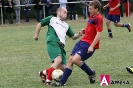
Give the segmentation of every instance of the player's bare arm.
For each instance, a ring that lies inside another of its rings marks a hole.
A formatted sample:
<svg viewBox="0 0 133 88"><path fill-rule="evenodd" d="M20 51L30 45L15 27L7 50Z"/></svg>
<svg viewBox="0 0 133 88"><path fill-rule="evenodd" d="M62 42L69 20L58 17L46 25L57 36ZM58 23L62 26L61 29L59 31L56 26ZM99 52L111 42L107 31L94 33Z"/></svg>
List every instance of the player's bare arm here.
<svg viewBox="0 0 133 88"><path fill-rule="evenodd" d="M100 39L102 34L102 32L97 32L96 36L95 36L94 40L88 49L88 53L90 53L94 51L94 47Z"/></svg>
<svg viewBox="0 0 133 88"><path fill-rule="evenodd" d="M75 40L81 36L82 36L83 33L84 35L84 30L86 29L82 28L80 32L79 30L79 33L74 35L74 36L71 37L71 39Z"/></svg>
<svg viewBox="0 0 133 88"><path fill-rule="evenodd" d="M103 7L104 10L106 8L109 7L109 3L107 4L104 6Z"/></svg>
<svg viewBox="0 0 133 88"><path fill-rule="evenodd" d="M36 26L36 29L34 39L37 40L38 40L40 31L41 29L41 25L42 27L41 23L37 23L39 24Z"/></svg>

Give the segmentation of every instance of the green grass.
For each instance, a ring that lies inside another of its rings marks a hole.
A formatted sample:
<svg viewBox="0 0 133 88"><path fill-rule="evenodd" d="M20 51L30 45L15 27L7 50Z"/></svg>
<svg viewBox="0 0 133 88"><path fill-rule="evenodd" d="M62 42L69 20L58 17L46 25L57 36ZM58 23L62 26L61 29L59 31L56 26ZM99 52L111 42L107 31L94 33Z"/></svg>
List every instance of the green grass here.
<svg viewBox="0 0 133 88"><path fill-rule="evenodd" d="M3 25L0 25L0 88L45 88L47 87L45 85L41 83L41 79L38 75L38 71L48 68L51 64L46 49L46 43L45 36L47 29L47 27L42 28L38 42L33 39L36 25L38 23L34 22L32 22L28 24L23 24L17 25L15 24L11 25L7 24ZM112 22L111 25L114 37L113 39L108 39L107 35L108 36L105 23L105 19L104 22L104 28L102 36L101 41L100 49L96 51L94 55L89 59L85 62L92 68L95 69L97 74L95 75L97 76L95 84L90 84L87 76L81 69L76 66L74 66L73 72L67 82L67 86L66 86L62 88L101 88L99 80L99 78L101 74L110 74L111 76L111 80L119 80L126 81L128 80L131 83L127 85L124 84L120 85L121 84L113 84L107 87L113 88L117 88L119 87L123 88L127 87L128 88L132 88L133 84L133 75L127 73L125 67L128 66L133 66L133 32L129 33L126 28L115 28ZM82 28L86 26L86 21L81 19L78 21L71 21L67 20L67 21L71 26L76 33ZM70 53L73 47L78 40L73 41L67 37L66 46L65 48L67 53L67 58L69 57L69 53ZM133 17L129 17L131 18L123 18L122 17L121 22L125 23L129 22L133 25L133 20L132 22Z"/></svg>

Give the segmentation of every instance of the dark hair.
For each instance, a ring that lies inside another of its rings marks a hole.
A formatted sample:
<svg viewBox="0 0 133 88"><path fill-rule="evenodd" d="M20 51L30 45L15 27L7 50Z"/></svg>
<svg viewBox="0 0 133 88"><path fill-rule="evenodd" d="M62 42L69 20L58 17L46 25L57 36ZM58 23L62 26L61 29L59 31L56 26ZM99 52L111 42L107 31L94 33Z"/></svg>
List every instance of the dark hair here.
<svg viewBox="0 0 133 88"><path fill-rule="evenodd" d="M94 6L95 9L98 8L98 12L101 8L101 2L100 4L99 0L94 0L90 2L89 5L90 6Z"/></svg>

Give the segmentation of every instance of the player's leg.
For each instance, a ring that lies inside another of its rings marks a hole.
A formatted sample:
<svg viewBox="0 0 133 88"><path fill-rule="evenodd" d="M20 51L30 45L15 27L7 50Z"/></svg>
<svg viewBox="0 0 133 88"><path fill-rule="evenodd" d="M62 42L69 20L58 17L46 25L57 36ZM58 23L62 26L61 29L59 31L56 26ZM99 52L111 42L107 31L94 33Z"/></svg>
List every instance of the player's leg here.
<svg viewBox="0 0 133 88"><path fill-rule="evenodd" d="M52 62L52 64L50 68L48 69L48 73L46 83L47 85L47 83L50 84L52 80L52 72L59 67L62 62L62 58L63 58L67 59L65 57L66 53L63 47L61 47L58 43L54 42L50 42L47 46L47 49Z"/></svg>
<svg viewBox="0 0 133 88"><path fill-rule="evenodd" d="M114 15L113 18L114 25L117 27L126 27L127 28L130 33L131 31L131 27L130 23L125 24L123 23L119 23L120 21L120 15Z"/></svg>
<svg viewBox="0 0 133 88"><path fill-rule="evenodd" d="M62 69L60 70L64 71L66 67L66 53L64 49L62 48L61 47L61 52L62 56L60 57L62 57L62 61L60 65L56 68L58 69Z"/></svg>
<svg viewBox="0 0 133 88"><path fill-rule="evenodd" d="M50 85L50 84L52 80L52 72L57 68L58 68L62 61L61 50L61 49L58 43L54 42L48 42L47 45L47 50L50 57L50 59L52 63L51 67L43 71L40 71L45 75L47 75L45 82L46 85ZM41 78L43 79L42 76Z"/></svg>
<svg viewBox="0 0 133 88"><path fill-rule="evenodd" d="M71 75L73 66L72 60L73 56L79 48L80 42L81 41L77 42L73 49L71 53L71 56L69 57L66 69L65 69L62 77L59 83L57 82L53 83L52 86L63 86L66 82L69 76Z"/></svg>
<svg viewBox="0 0 133 88"><path fill-rule="evenodd" d="M55 58L51 66L51 67L46 70L47 74L47 78L45 83L46 85L50 85L50 84L52 80L52 72L56 69L58 68L62 61L62 57L61 56L57 56L59 57Z"/></svg>
<svg viewBox="0 0 133 88"><path fill-rule="evenodd" d="M67 80L71 74L72 72L73 65L72 60L73 56L70 56L68 60L67 66L65 70L64 69L64 73L60 81L63 86L67 81Z"/></svg>
<svg viewBox="0 0 133 88"><path fill-rule="evenodd" d="M75 54L72 59L72 63L73 63L80 67L83 71L87 73L88 76L89 74L90 82L91 83L95 83L95 71L94 71L91 69L90 68L84 61L88 59L88 58L92 56L95 50L94 48L94 51L91 53L87 53L88 51L88 49L90 46L91 45L86 42L82 42L81 40L79 47L79 48L75 53Z"/></svg>
<svg viewBox="0 0 133 88"><path fill-rule="evenodd" d="M94 52L90 53L87 53L88 49L88 47L91 45L87 44L82 44L81 46L87 47L85 48L81 48L79 53L78 51L77 54L76 53L72 59L72 62L78 66L85 72L87 73L88 76L89 74L90 83L95 83L95 71L90 68L84 61L93 55Z"/></svg>
<svg viewBox="0 0 133 88"><path fill-rule="evenodd" d="M54 61L51 66L52 67L45 69L47 70L43 70L39 72L41 79L42 77L42 82L46 85L48 86L48 84L49 86L52 80L52 72L59 67L62 60L61 56L58 56L58 57L54 59ZM62 68L64 69L63 66Z"/></svg>
<svg viewBox="0 0 133 88"><path fill-rule="evenodd" d="M60 82L56 82L52 83L52 86L64 86L67 81L67 80L69 77L71 75L73 66L72 59L73 56L70 56L70 58L68 60L67 66L64 71L62 78L61 77Z"/></svg>
<svg viewBox="0 0 133 88"><path fill-rule="evenodd" d="M64 71L66 67L66 52L63 47L62 49L61 47L61 53L62 61L60 65L59 64L58 69L62 69L60 70Z"/></svg>
<svg viewBox="0 0 133 88"><path fill-rule="evenodd" d="M110 23L112 20L112 15L108 14L106 18L107 20L106 19L106 24L108 32L108 36L109 38L113 38L113 37L111 29Z"/></svg>

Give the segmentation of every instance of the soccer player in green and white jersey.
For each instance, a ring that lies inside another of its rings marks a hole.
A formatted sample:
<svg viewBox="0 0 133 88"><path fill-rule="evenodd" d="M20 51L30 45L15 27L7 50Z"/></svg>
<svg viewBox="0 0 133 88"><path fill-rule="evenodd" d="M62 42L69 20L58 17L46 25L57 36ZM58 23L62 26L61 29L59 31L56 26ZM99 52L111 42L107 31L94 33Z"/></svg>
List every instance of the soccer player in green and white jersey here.
<svg viewBox="0 0 133 88"><path fill-rule="evenodd" d="M47 46L47 50L50 57L50 59L52 63L51 67L45 70L40 71L39 74L42 79L42 81L45 85L49 86L52 80L52 73L55 69L59 69L63 70L65 69L66 61L66 53L64 49L66 37L66 35L70 37L70 38L74 40L81 36L82 35L80 31L78 34L74 34L74 33L69 25L64 21L67 17L67 9L63 7L59 7L56 12L57 14L57 16L56 17L52 16L49 16L44 19L39 23L37 24L34 38L36 40L38 40L39 36L39 35L41 28L42 27L47 25L48 26L48 30L46 36Z"/></svg>

